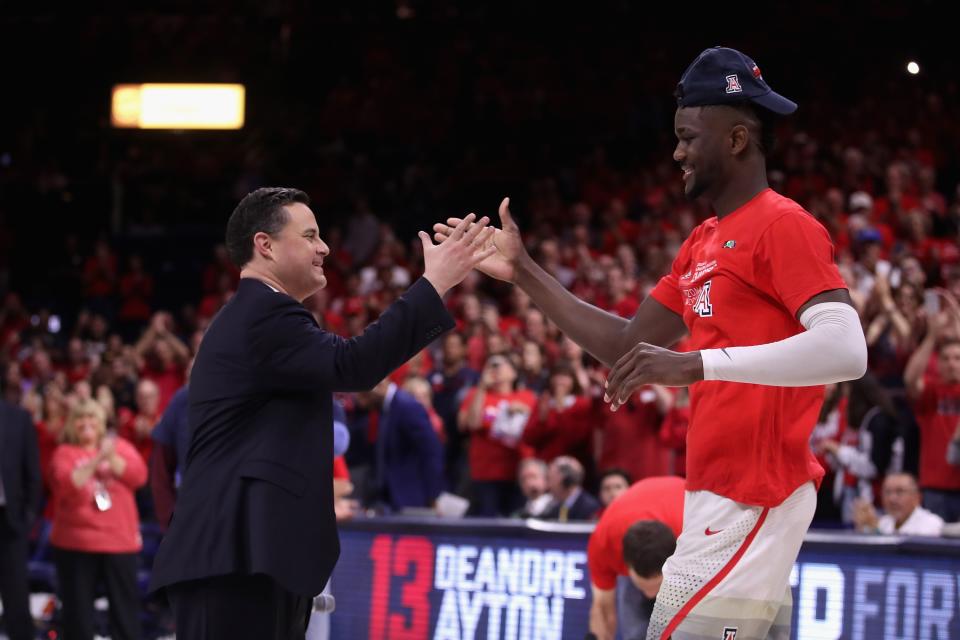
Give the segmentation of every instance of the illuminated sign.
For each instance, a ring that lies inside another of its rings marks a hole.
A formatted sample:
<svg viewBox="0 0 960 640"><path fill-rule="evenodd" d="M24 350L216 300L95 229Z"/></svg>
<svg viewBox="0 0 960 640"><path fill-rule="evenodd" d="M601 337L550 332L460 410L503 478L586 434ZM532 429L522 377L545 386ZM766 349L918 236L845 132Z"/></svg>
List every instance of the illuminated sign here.
<svg viewBox="0 0 960 640"><path fill-rule="evenodd" d="M158 129L240 129L244 126L245 104L245 87L237 84L153 84L119 85L114 87L112 97L111 120L113 126L120 128Z"/></svg>
<svg viewBox="0 0 960 640"><path fill-rule="evenodd" d="M379 520L374 527L348 527L341 531L342 552L330 586L336 598L336 610L331 619L331 637L371 640L581 640L587 632L590 592L585 552L587 536L524 531L522 525L480 530L466 522L460 527L392 526L389 520ZM960 555L943 554L935 550L902 553L894 546L876 546L867 552L861 544L807 544L790 576L794 600L792 638L806 640L960 639Z"/></svg>

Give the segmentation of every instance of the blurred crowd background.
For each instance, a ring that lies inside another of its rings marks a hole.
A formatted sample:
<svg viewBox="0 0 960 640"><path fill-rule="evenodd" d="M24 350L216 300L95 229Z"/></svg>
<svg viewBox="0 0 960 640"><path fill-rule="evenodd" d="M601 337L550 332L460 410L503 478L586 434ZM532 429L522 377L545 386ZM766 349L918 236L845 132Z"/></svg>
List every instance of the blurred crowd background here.
<svg viewBox="0 0 960 640"><path fill-rule="evenodd" d="M638 3L609 3L590 10L499 4L468 8L452 2L353 3L338 8L280 1L257 4L246 13L204 13L175 3L170 12L128 11L96 17L12 12L4 17L0 51L7 60L32 59L10 69L0 139L0 367L3 398L30 411L39 436L47 508L32 537L40 559L55 501L49 470L72 410L91 399L103 409L106 428L130 442L150 469L150 479L135 495L147 540L161 536L178 480L177 425L156 440L152 433L189 377L189 366L207 326L235 289L239 275L221 243L226 219L241 196L262 185L296 186L308 192L330 254L324 266L330 285L305 302L323 328L346 337L359 335L422 271L417 231L449 215L490 214L507 194L530 251L549 272L582 299L627 318L664 273L690 229L712 214L701 202L686 202L673 153L673 88L686 65L707 45L740 47L757 61L769 83L801 105L796 115L778 124L778 144L768 163L771 186L802 205L832 233L840 268L861 316L869 347L869 373L861 380L830 387L811 445L827 469L814 526L875 531L884 511L901 524L921 504L948 523L960 519L960 224L960 109L955 58L944 54L950 36L935 3L804 4L803 10L777 5L733 15L714 8L698 28L677 12L656 18ZM644 387L616 414L601 402L605 369L560 333L520 291L475 274L445 300L458 325L370 393L338 397L351 443L338 462L338 516L434 510L456 495L469 501L467 515L591 519L630 482L653 475L684 474L684 440L689 414L686 389ZM238 132L122 131L109 127L109 91L115 82L240 81L247 86L247 126ZM422 407L387 418L397 396L392 383ZM919 61L920 74L908 75L906 61Z"/></svg>

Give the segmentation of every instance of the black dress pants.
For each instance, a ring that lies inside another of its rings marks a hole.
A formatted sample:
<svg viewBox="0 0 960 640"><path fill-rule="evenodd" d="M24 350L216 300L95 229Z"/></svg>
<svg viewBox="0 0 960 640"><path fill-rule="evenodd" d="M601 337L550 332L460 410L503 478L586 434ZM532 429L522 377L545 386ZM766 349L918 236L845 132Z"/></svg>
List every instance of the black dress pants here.
<svg viewBox="0 0 960 640"><path fill-rule="evenodd" d="M26 533L13 530L7 523L4 507L0 507L0 599L3 603L3 619L7 634L11 640L32 640L36 636L29 608L29 594L27 570L28 548Z"/></svg>
<svg viewBox="0 0 960 640"><path fill-rule="evenodd" d="M54 556L58 579L58 588L62 609L64 640L92 640L95 632L94 611L94 601L97 595L97 586L102 582L105 587L109 605L110 636L114 640L138 640L141 635L139 614L141 606L136 577L137 553L95 553L67 550L56 548Z"/></svg>
<svg viewBox="0 0 960 640"><path fill-rule="evenodd" d="M250 575L231 574L180 583L167 588L176 621L176 640L304 640L312 608L313 598L292 594L270 577L262 574Z"/></svg>

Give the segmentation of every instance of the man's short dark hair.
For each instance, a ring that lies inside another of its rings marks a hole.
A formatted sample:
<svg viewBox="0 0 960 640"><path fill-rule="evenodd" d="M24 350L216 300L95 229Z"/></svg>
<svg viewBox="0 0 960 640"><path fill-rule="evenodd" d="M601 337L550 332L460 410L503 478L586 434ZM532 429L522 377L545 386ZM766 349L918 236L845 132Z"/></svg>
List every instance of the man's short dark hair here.
<svg viewBox="0 0 960 640"><path fill-rule="evenodd" d="M613 476L619 476L623 478L628 486L632 484L631 477L627 471L618 467L613 467L603 472L599 477L598 486L602 486L602 485L606 478Z"/></svg>
<svg viewBox="0 0 960 640"><path fill-rule="evenodd" d="M635 523L628 529L623 538L623 557L627 565L643 578L651 578L661 575L663 564L674 553L676 546L676 541L673 531L660 521L650 520L643 520Z"/></svg>
<svg viewBox="0 0 960 640"><path fill-rule="evenodd" d="M225 243L231 261L240 269L253 258L253 238L256 233L263 232L272 235L277 234L289 220L289 216L283 206L293 203L309 204L309 198L305 192L292 188L271 187L257 189L244 197L230 216L227 226Z"/></svg>

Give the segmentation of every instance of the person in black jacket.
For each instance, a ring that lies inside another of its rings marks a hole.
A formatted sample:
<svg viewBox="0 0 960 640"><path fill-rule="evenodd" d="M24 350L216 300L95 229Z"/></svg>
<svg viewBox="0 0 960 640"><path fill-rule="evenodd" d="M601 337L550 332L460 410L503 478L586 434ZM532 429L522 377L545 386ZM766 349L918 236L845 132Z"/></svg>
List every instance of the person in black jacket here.
<svg viewBox="0 0 960 640"><path fill-rule="evenodd" d="M5 628L10 640L28 640L36 637L29 608L29 594L27 573L28 535L38 507L41 489L41 479L36 431L28 412L0 399L0 598L3 604Z"/></svg>
<svg viewBox="0 0 960 640"><path fill-rule="evenodd" d="M584 469L577 459L570 456L559 456L552 461L548 467L547 482L553 501L538 518L548 520L557 520L561 522L596 519L602 506L597 499L583 489Z"/></svg>
<svg viewBox="0 0 960 640"><path fill-rule="evenodd" d="M368 390L454 324L440 296L460 282L475 264L491 253L479 249L492 233L484 217L473 229L464 223L450 241L435 246L422 231L425 273L360 336L348 340L322 330L301 302L326 284L322 265L328 252L305 193L291 188L263 188L246 195L227 223L226 244L232 260L242 269L237 292L212 321L195 357L189 390L190 443L185 471L170 526L155 558L151 589L166 588L174 610L178 638L192 640L250 638L259 640L304 638L312 598L323 590L339 555L332 489L332 392Z"/></svg>

